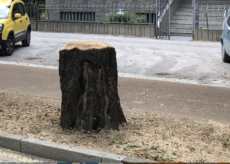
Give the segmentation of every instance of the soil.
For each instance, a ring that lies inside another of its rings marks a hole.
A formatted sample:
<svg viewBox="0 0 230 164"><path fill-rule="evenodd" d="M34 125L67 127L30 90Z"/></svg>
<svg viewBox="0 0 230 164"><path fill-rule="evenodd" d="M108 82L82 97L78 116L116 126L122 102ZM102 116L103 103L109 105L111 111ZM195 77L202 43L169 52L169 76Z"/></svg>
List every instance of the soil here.
<svg viewBox="0 0 230 164"><path fill-rule="evenodd" d="M129 124L120 126L120 131L96 131L92 133L80 132L73 129L64 130L59 125L60 120L61 102L57 100L53 100L16 94L6 93L0 93L0 130L3 131L49 141L87 148L90 149L123 155L149 159L164 162L230 162L230 125L223 124L211 121L197 121L185 118L181 119L177 118L159 115L152 113L123 109L125 115Z"/></svg>
<svg viewBox="0 0 230 164"><path fill-rule="evenodd" d="M43 58L33 57L29 57L25 59L28 60L32 60L41 59Z"/></svg>

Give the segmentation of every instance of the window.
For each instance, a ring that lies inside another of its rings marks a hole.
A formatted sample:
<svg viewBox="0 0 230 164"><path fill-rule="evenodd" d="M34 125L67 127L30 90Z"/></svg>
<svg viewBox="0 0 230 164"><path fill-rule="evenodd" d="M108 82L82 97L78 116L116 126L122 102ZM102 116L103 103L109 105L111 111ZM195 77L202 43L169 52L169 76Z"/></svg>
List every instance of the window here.
<svg viewBox="0 0 230 164"><path fill-rule="evenodd" d="M227 21L228 26L230 26L230 14Z"/></svg>
<svg viewBox="0 0 230 164"><path fill-rule="evenodd" d="M61 12L60 15L61 20L65 20L76 21L95 21L95 12Z"/></svg>
<svg viewBox="0 0 230 164"><path fill-rule="evenodd" d="M20 13L18 6L18 4L15 4L13 8L12 17L14 20L14 16L16 13Z"/></svg>
<svg viewBox="0 0 230 164"><path fill-rule="evenodd" d="M7 19L9 16L10 6L0 6L0 19Z"/></svg>
<svg viewBox="0 0 230 164"><path fill-rule="evenodd" d="M18 4L19 10L21 15L24 16L25 14L25 10L22 4L20 3Z"/></svg>

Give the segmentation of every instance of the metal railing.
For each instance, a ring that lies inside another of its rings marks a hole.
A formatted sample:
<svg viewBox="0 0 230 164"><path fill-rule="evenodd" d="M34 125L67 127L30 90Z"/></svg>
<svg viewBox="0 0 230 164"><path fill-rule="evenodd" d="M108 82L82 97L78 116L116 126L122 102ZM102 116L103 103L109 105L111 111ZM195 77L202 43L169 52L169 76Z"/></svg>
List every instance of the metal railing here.
<svg viewBox="0 0 230 164"><path fill-rule="evenodd" d="M193 31L196 29L208 29L221 30L222 28L224 18L225 20L225 15L227 11L228 9L229 11L230 2L226 3L221 2L217 3L202 3L196 4L197 0L193 0L193 7L194 5L193 12Z"/></svg>
<svg viewBox="0 0 230 164"><path fill-rule="evenodd" d="M158 3L158 8L157 12L158 10L157 19L157 38L165 39L169 39L170 41L170 16L171 18L170 13L170 6L173 1L174 0L159 0Z"/></svg>
<svg viewBox="0 0 230 164"><path fill-rule="evenodd" d="M47 21L73 21L80 22L84 21L91 22L95 22L110 23L126 23L143 24L141 23L148 24L156 24L156 3L152 2L154 3L145 5L135 4L125 4L121 5L113 4L103 4L99 3L90 5L82 4L78 4L70 6L66 5L48 5L44 7L38 7L35 5L26 5L27 12L31 19L35 19ZM108 20L109 14L113 19ZM137 17L135 20L135 16Z"/></svg>
<svg viewBox="0 0 230 164"><path fill-rule="evenodd" d="M25 6L30 19L35 19L38 21L50 21L73 22L84 22L107 23L134 24L140 24L153 25L153 28L155 28L155 34L157 38L166 39L170 39L170 6L173 0L152 0L151 3L144 4L136 3L111 4L105 3L82 4L66 5L60 5L52 4L44 6L28 3ZM112 17L114 19L109 19Z"/></svg>

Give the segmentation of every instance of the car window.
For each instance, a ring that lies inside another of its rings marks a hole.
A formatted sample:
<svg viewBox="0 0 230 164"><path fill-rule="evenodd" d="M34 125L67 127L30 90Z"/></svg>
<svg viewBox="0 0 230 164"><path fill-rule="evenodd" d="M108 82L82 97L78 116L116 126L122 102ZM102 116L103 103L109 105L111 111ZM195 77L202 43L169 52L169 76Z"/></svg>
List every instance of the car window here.
<svg viewBox="0 0 230 164"><path fill-rule="evenodd" d="M16 4L13 6L12 17L14 20L14 16L16 13L20 13L18 6L18 4Z"/></svg>
<svg viewBox="0 0 230 164"><path fill-rule="evenodd" d="M9 16L10 6L0 6L0 19L7 19Z"/></svg>
<svg viewBox="0 0 230 164"><path fill-rule="evenodd" d="M20 3L18 3L19 10L21 15L24 16L25 15L25 11L23 5Z"/></svg>
<svg viewBox="0 0 230 164"><path fill-rule="evenodd" d="M229 15L227 22L228 26L230 26L230 17Z"/></svg>

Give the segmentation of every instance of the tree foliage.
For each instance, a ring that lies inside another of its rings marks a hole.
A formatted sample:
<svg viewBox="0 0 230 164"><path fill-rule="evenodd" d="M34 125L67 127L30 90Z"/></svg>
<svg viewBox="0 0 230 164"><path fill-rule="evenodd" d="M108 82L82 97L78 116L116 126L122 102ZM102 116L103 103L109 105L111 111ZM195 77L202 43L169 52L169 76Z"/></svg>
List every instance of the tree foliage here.
<svg viewBox="0 0 230 164"><path fill-rule="evenodd" d="M112 23L118 22L125 23L147 23L146 16L144 15L139 15L132 12L124 11L124 14L122 15L117 14L117 11L111 11L110 13L106 14L106 18L107 22Z"/></svg>

